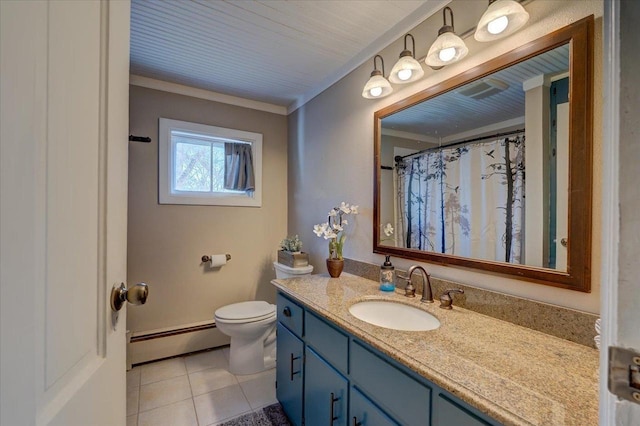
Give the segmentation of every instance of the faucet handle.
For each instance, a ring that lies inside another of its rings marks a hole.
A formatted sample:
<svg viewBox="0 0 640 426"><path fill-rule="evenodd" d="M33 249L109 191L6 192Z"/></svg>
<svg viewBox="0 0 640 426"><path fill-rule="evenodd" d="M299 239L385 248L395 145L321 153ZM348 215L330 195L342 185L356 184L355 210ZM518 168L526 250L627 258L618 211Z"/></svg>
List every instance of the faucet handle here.
<svg viewBox="0 0 640 426"><path fill-rule="evenodd" d="M440 308L450 310L452 309L453 300L451 296L451 293L455 293L464 294L464 290L460 289L449 289L444 292L440 297Z"/></svg>

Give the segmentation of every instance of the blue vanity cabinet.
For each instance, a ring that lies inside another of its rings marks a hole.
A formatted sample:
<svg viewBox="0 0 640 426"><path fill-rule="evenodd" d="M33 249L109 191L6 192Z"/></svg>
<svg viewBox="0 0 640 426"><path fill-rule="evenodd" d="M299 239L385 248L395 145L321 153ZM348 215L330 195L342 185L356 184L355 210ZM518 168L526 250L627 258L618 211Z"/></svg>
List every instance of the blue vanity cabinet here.
<svg viewBox="0 0 640 426"><path fill-rule="evenodd" d="M277 321L286 327L295 335L300 338L303 338L304 323L303 325L304 317L304 312L303 308L280 293L277 294Z"/></svg>
<svg viewBox="0 0 640 426"><path fill-rule="evenodd" d="M291 423L296 426L302 426L304 422L303 412L304 354L304 343L302 339L304 334L304 311L302 307L279 292L277 298L277 336L276 349L277 353L276 362L276 395Z"/></svg>
<svg viewBox="0 0 640 426"><path fill-rule="evenodd" d="M298 426L330 425L335 426L500 426L500 424L400 363L353 336L340 327L279 293L278 299L277 374L277 396L291 422Z"/></svg>
<svg viewBox="0 0 640 426"><path fill-rule="evenodd" d="M304 411L305 425L310 426L321 425L347 426L348 390L349 384L347 379L349 340L349 336L306 309L304 313L305 335L305 381L304 390L305 396Z"/></svg>
<svg viewBox="0 0 640 426"><path fill-rule="evenodd" d="M488 426L499 425L476 410L460 401L443 391L436 394L433 401L434 409L434 414L432 424L434 426L447 426L451 425L462 426Z"/></svg>
<svg viewBox="0 0 640 426"><path fill-rule="evenodd" d="M303 378L304 346L303 342L284 326L279 322L277 325L277 349L276 372L276 391L277 399L281 404L285 413L293 425L298 426L303 426Z"/></svg>
<svg viewBox="0 0 640 426"><path fill-rule="evenodd" d="M348 383L347 379L324 360L312 349L308 345L305 350L305 373L304 396L304 417L306 426L347 426L347 415Z"/></svg>
<svg viewBox="0 0 640 426"><path fill-rule="evenodd" d="M349 426L398 426L398 424L387 415L362 393L356 387L352 386L350 391L349 404L349 414L350 422Z"/></svg>
<svg viewBox="0 0 640 426"><path fill-rule="evenodd" d="M403 424L410 425L417 425L428 424L431 415L430 410L431 388L393 365L375 353L367 346L358 341L354 340L351 345L350 352L350 376L352 383L356 385L389 414Z"/></svg>

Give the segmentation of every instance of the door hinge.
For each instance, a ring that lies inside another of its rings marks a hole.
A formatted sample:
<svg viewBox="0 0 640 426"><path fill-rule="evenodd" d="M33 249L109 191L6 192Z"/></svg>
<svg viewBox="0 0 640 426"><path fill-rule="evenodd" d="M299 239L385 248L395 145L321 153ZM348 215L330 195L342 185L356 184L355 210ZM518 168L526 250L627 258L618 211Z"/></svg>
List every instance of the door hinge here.
<svg viewBox="0 0 640 426"><path fill-rule="evenodd" d="M616 347L609 347L609 359L608 388L611 393L623 399L638 403L640 404L640 353L633 350Z"/></svg>

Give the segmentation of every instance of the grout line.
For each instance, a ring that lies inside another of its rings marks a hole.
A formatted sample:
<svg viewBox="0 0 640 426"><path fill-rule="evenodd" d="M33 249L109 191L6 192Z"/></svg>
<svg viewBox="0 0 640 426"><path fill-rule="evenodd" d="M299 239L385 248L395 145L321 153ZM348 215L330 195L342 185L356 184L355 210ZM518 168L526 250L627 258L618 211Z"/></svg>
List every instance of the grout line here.
<svg viewBox="0 0 640 426"><path fill-rule="evenodd" d="M140 412L141 396L141 389L142 385L140 384L139 384L138 389L138 399L137 403L136 416L138 416ZM136 417L136 426L137 426L138 422L138 417ZM140 375L140 382L141 384L141 373Z"/></svg>
<svg viewBox="0 0 640 426"><path fill-rule="evenodd" d="M139 414L146 413L153 410L166 407L170 405L177 404L177 403L185 401L189 399L193 399L193 397L189 398L183 398L185 399L175 401L165 404L155 407L148 409L142 412L137 413Z"/></svg>
<svg viewBox="0 0 640 426"><path fill-rule="evenodd" d="M189 373L187 369L185 357L183 355L183 361L185 364L185 370L187 370L187 379L189 384L189 388L191 393L191 399L196 419L196 423L200 426L200 422L195 404L195 398L191 382Z"/></svg>
<svg viewBox="0 0 640 426"><path fill-rule="evenodd" d="M140 374L138 390L138 409L136 414L136 424L138 424L139 420L141 400L141 387L169 380L175 379L184 375L187 376L191 397L179 401L175 401L167 404L149 409L144 411L144 413L173 404L191 399L197 422L199 426L205 426L200 424L200 420L195 405L195 398L189 374L186 367L186 356L184 355L171 358L182 358L186 373L176 376L159 380L142 385L141 381L142 375L142 370ZM241 383L246 383L252 381L250 380L242 382L239 381L237 375L232 374L236 382L223 388L217 389L204 393L203 395L224 389L235 385L239 386L242 393L249 407L249 410L229 417L210 424L211 425L219 424L240 416L259 411L270 404L267 404L257 408L253 408L242 387ZM227 362L227 366L225 369L228 373L228 364L229 360L221 347L222 354ZM251 380L256 380L262 378L259 376ZM151 362L145 365L151 365L155 362ZM156 362L164 361L164 359L155 361ZM217 367L209 367L212 368L219 368Z"/></svg>
<svg viewBox="0 0 640 426"><path fill-rule="evenodd" d="M234 377L238 383L238 387L239 386L242 393L245 398L245 399L251 410L253 410L253 408L250 401L245 392L240 381L238 379L237 375L234 375ZM246 383L245 381L244 383Z"/></svg>

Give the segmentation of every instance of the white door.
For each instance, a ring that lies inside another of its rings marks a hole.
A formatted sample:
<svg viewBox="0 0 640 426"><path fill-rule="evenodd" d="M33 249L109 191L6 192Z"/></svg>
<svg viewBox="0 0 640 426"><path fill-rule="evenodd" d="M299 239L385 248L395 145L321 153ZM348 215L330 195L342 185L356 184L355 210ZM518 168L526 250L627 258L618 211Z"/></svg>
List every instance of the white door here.
<svg viewBox="0 0 640 426"><path fill-rule="evenodd" d="M605 101L603 120L603 207L601 312L603 321L600 375L600 425L633 426L640 425L640 403L619 399L607 390L608 364L608 346L624 347L640 353L640 228L638 212L640 208L640 187L638 183L640 176L640 145L638 137L640 133L640 121L637 116L640 109L640 56L628 53L637 50L640 33L640 1L606 1L604 5L604 83L602 88Z"/></svg>
<svg viewBox="0 0 640 426"><path fill-rule="evenodd" d="M0 424L5 425L121 425L125 423L125 309L116 320L108 305L112 285L126 280L127 131L128 127L129 2L125 1L55 1L0 1L0 133L1 137L0 274L0 375Z"/></svg>

